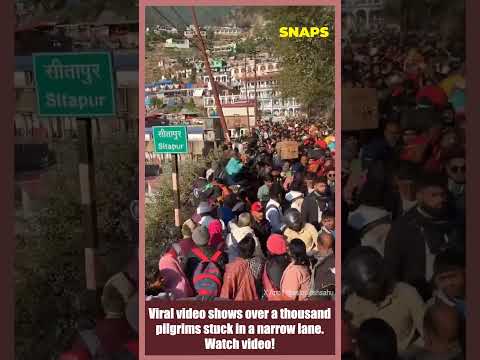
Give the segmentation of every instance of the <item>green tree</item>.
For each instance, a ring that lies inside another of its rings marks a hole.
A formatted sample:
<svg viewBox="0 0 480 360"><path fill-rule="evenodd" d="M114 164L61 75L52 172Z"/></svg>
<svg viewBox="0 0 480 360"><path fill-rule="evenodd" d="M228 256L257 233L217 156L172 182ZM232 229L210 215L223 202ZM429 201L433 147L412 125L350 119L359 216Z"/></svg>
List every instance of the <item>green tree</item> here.
<svg viewBox="0 0 480 360"><path fill-rule="evenodd" d="M252 39L248 38L243 41L237 43L236 52L238 54L247 55L252 54L256 51L257 47L257 43Z"/></svg>
<svg viewBox="0 0 480 360"><path fill-rule="evenodd" d="M190 99L185 105L184 107L188 110L191 111L197 111L197 108L193 100L194 99Z"/></svg>
<svg viewBox="0 0 480 360"><path fill-rule="evenodd" d="M269 39L273 53L279 58L282 68L278 77L280 89L284 97L295 97L309 113L314 109L325 108L332 104L334 97L334 66L335 62L334 39L334 9L330 7L273 7L265 10L265 17L270 20L263 35L258 37ZM279 38L278 29L283 26L328 26L330 35L326 38L314 37L290 38Z"/></svg>
<svg viewBox="0 0 480 360"><path fill-rule="evenodd" d="M84 314L82 307L78 305L85 289L84 248L83 230L81 220L82 210L79 192L78 157L78 150L71 142L67 144L56 144L56 150L59 161L56 168L45 175L45 180L48 186L48 198L44 208L38 210L30 217L23 219L23 231L17 237L15 266L16 320L15 325L16 359L28 359L34 357L38 359L54 359L69 346L79 320ZM130 207L138 163L138 136L118 135L108 143L103 142L95 144L95 170L97 189L96 193L100 247L100 262L106 277L120 270L135 245L131 242Z"/></svg>
<svg viewBox="0 0 480 360"><path fill-rule="evenodd" d="M179 237L175 233L173 203L173 195L170 162L166 162L163 168L163 174L158 181L157 192L146 201L145 216L145 265L146 275L152 275L158 267L158 261L170 244ZM206 161L220 158L220 153L211 152L206 158L202 158L200 161L188 159L180 162L179 167L179 188L180 192L181 214L182 220L185 220L192 216L194 210L192 202L192 183L196 179L198 170L205 166Z"/></svg>

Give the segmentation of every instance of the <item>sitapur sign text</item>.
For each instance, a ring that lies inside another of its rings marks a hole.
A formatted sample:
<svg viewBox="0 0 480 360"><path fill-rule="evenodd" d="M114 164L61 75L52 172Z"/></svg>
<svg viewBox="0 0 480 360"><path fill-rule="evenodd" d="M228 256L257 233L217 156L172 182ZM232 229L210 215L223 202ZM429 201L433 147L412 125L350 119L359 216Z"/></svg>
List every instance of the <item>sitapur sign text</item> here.
<svg viewBox="0 0 480 360"><path fill-rule="evenodd" d="M154 147L155 153L166 154L175 154L188 153L188 139L187 130L186 126L155 126L151 129L153 130L153 135Z"/></svg>
<svg viewBox="0 0 480 360"><path fill-rule="evenodd" d="M107 52L81 52L79 53L45 53L33 55L33 64L36 86L38 110L39 116L55 116L102 117L115 116L116 112L115 101L115 88L111 55Z"/></svg>

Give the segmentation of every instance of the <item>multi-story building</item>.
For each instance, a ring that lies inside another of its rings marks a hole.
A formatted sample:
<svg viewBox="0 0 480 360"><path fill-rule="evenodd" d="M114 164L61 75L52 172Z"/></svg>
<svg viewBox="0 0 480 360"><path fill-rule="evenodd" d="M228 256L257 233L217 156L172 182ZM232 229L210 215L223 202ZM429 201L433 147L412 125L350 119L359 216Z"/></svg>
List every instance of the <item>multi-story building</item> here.
<svg viewBox="0 0 480 360"><path fill-rule="evenodd" d="M262 76L271 75L278 72L280 69L280 64L276 61L272 61L256 62L252 59L247 59L246 66L244 60L238 60L231 66L230 70L232 78L236 80L242 80L248 77L253 77L255 73L255 66L256 68L256 76Z"/></svg>
<svg viewBox="0 0 480 360"><path fill-rule="evenodd" d="M257 95L258 109L263 116L270 117L285 117L297 115L301 113L301 105L293 98L282 99L281 93L277 88L277 81L271 77L267 76L257 77L257 85L256 89ZM253 77L247 80L247 89L245 89L245 83L239 87L241 94L225 94L219 96L221 101L222 105L227 105L245 102L248 92L248 98L251 102L255 97L255 82ZM216 111L216 106L213 96L204 97L204 106L209 114Z"/></svg>
<svg viewBox="0 0 480 360"><path fill-rule="evenodd" d="M246 100L245 99L245 98L238 94L229 94L225 95L219 95L220 100L222 105L232 104L239 103ZM216 106L215 104L214 97L212 96L207 96L203 97L203 107L207 109L207 112L210 117L215 110L216 112Z"/></svg>
<svg viewBox="0 0 480 360"><path fill-rule="evenodd" d="M156 34L165 33L174 34L178 34L178 30L175 27L167 26L156 25L151 28L147 27L146 29L146 33L148 33L151 31Z"/></svg>
<svg viewBox="0 0 480 360"><path fill-rule="evenodd" d="M278 81L270 75L266 75L262 76L257 76L256 83L256 91L259 111L260 110L262 115L267 116L284 117L297 115L301 113L301 104L297 102L295 98L289 98L283 99L281 93L278 89ZM242 98L255 99L255 78L246 78L247 86L240 86L240 95Z"/></svg>
<svg viewBox="0 0 480 360"><path fill-rule="evenodd" d="M194 71L190 68L184 68L186 69L176 70L174 73L174 77L178 80L189 79L191 76L193 72Z"/></svg>
<svg viewBox="0 0 480 360"><path fill-rule="evenodd" d="M196 36L196 31L194 25L189 25L184 32L184 37L188 39L190 39ZM207 34L206 30L200 29L200 35L204 38L206 38Z"/></svg>
<svg viewBox="0 0 480 360"><path fill-rule="evenodd" d="M236 50L236 43L229 43L225 44L213 46L212 53L215 54L227 54L231 52L235 52Z"/></svg>
<svg viewBox="0 0 480 360"><path fill-rule="evenodd" d="M187 49L190 47L190 43L188 39L184 39L179 41L177 41L171 38L166 40L164 45L166 48L170 48Z"/></svg>
<svg viewBox="0 0 480 360"><path fill-rule="evenodd" d="M77 50L95 48L102 48L104 47L117 50L122 49L138 49L138 20L122 21L111 20L107 14L93 23L59 24L55 25L55 29L60 30L69 38L72 40L73 48Z"/></svg>
<svg viewBox="0 0 480 360"><path fill-rule="evenodd" d="M238 36L242 35L243 31L241 28L237 28L236 26L230 27L232 26L214 26L216 27L211 27L211 29L215 35L216 36Z"/></svg>
<svg viewBox="0 0 480 360"><path fill-rule="evenodd" d="M374 28L383 22L383 18L385 2L384 0L342 0L342 18L352 18L354 29L360 29L365 28L369 29Z"/></svg>
<svg viewBox="0 0 480 360"><path fill-rule="evenodd" d="M227 67L227 62L224 60L220 58L216 58L211 61L210 65L213 71L219 72L226 71Z"/></svg>
<svg viewBox="0 0 480 360"><path fill-rule="evenodd" d="M227 86L231 86L232 84L232 79L231 74L227 71L223 72L219 72L213 73L214 81L217 83ZM204 83L210 84L210 79L208 75L209 74L202 74L202 79Z"/></svg>

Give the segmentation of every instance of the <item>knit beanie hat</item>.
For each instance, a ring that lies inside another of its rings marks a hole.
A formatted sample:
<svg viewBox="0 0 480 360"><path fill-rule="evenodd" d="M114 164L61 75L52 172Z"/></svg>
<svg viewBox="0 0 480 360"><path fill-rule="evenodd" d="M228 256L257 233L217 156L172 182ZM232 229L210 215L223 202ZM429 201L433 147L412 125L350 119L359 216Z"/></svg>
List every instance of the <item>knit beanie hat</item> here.
<svg viewBox="0 0 480 360"><path fill-rule="evenodd" d="M250 213L246 212L244 212L239 215L237 223L239 227L243 227L250 226L251 222L251 217Z"/></svg>
<svg viewBox="0 0 480 360"><path fill-rule="evenodd" d="M192 234L192 232L196 227L197 226L193 220L191 219L189 219L183 223L181 230L183 238L186 239L191 238Z"/></svg>
<svg viewBox="0 0 480 360"><path fill-rule="evenodd" d="M206 201L202 201L197 208L197 214L200 215L207 214L213 211L213 207Z"/></svg>
<svg viewBox="0 0 480 360"><path fill-rule="evenodd" d="M282 235L278 234L274 234L270 235L267 241L267 248L269 252L273 255L282 255L287 253L287 246L285 238Z"/></svg>
<svg viewBox="0 0 480 360"><path fill-rule="evenodd" d="M198 246L203 246L207 245L208 241L209 241L210 235L207 228L203 226L200 226L195 229L192 234L192 239L194 243Z"/></svg>

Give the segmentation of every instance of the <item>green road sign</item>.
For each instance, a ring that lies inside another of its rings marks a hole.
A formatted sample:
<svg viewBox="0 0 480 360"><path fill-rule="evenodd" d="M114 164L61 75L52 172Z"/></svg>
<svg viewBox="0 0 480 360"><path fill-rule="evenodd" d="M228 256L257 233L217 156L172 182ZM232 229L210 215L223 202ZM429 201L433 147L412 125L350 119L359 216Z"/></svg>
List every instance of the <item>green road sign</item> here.
<svg viewBox="0 0 480 360"><path fill-rule="evenodd" d="M188 153L188 139L187 130L186 126L155 126L152 128L153 132L154 148L155 153L165 154L168 153L175 154Z"/></svg>
<svg viewBox="0 0 480 360"><path fill-rule="evenodd" d="M116 112L115 99L115 89L111 56L109 52L82 52L78 53L41 53L33 55L33 66L36 86L38 115L51 117L62 116L87 117L102 117L115 116Z"/></svg>

